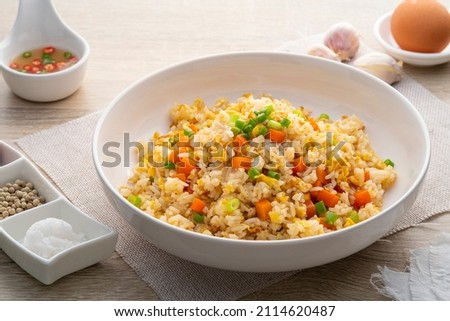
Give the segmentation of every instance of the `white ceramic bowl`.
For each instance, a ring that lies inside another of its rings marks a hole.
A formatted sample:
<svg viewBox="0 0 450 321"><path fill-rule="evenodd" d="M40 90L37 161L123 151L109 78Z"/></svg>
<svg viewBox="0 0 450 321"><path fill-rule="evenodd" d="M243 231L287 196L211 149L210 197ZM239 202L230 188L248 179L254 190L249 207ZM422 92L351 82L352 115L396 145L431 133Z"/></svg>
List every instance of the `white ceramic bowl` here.
<svg viewBox="0 0 450 321"><path fill-rule="evenodd" d="M268 272L293 270L320 265L348 256L368 246L388 232L405 212L412 206L428 166L430 154L430 144L426 126L414 106L396 90L378 79L351 66L315 57L271 52L248 52L218 55L185 62L159 71L133 84L118 96L106 110L99 121L94 135L93 154L95 165L107 195L122 217L148 240L164 250L187 260L214 267L239 271ZM303 105L336 118L344 114L356 114L365 122L374 147L381 157L395 160L398 180L385 196L384 210L377 216L348 228L328 234L301 239L265 241L231 240L190 232L157 220L133 206L118 193L118 187L126 182L132 168L127 166L129 142L147 138L155 131L166 132L170 123L168 111L175 103L190 103L199 96L210 103L223 96L233 100L248 92L256 94L269 93L275 97L288 99L295 105Z"/></svg>
<svg viewBox="0 0 450 321"><path fill-rule="evenodd" d="M16 21L11 31L0 44L0 67L5 81L12 91L18 96L24 99L37 102L47 102L59 100L68 97L80 88L86 72L90 48L86 40L76 33L63 22L53 7L51 0L21 0ZM26 51L45 47L49 45L71 51L78 58L78 62L68 68L58 72L43 74L31 74L20 72L9 67L12 60L17 56Z"/></svg>
<svg viewBox="0 0 450 321"><path fill-rule="evenodd" d="M423 66L431 66L445 63L450 61L450 43L441 53L421 53L408 51L401 49L395 41L390 30L390 24L392 13L391 11L378 19L374 26L374 35L379 44L391 55L399 60L412 65Z"/></svg>

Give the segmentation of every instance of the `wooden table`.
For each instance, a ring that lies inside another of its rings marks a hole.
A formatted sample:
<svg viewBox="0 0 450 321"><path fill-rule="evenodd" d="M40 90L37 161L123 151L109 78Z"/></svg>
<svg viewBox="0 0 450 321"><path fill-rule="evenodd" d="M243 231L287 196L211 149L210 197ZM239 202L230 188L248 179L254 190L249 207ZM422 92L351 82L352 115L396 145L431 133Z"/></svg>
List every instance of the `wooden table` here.
<svg viewBox="0 0 450 321"><path fill-rule="evenodd" d="M325 0L306 1L272 0L166 0L131 0L127 1L109 0L82 1L54 0L54 4L65 22L87 39L91 46L89 68L82 88L71 97L55 103L32 103L21 99L12 94L4 82L0 80L0 139L12 144L19 138L104 108L122 90L134 81L155 70L173 63L202 55L227 51L273 49L297 38L324 32L331 25L339 21L350 21L359 31L363 42L372 48L379 49L372 34L372 27L377 17L394 8L400 1L382 0L344 0L332 2ZM402 269L408 265L409 250L428 244L436 232L450 229L450 215L441 215L429 221L389 237L350 257L333 263L303 271L288 279L244 298L254 300L381 300L386 299L374 290L369 280L379 265ZM50 286L43 285L24 272L0 250L0 300L158 300L157 296L118 255L100 263L65 277ZM450 63L440 66L424 68L405 66L405 72L441 99L450 104ZM0 40L13 26L19 1L0 1ZM445 4L450 8L450 0L444 0Z"/></svg>

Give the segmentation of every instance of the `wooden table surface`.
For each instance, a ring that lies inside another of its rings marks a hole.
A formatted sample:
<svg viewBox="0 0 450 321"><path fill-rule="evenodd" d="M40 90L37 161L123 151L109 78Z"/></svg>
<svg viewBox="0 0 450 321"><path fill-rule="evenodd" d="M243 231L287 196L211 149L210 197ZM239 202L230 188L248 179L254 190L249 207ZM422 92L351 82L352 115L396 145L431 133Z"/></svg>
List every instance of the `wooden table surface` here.
<svg viewBox="0 0 450 321"><path fill-rule="evenodd" d="M338 21L350 21L358 30L364 44L379 50L372 33L372 27L379 16L395 8L400 0L343 0L339 1L315 0L165 0L97 0L93 1L53 0L54 5L65 22L87 39L91 46L89 68L82 88L69 98L53 103L36 103L25 101L12 94L4 81L0 81L0 139L12 144L19 138L104 108L126 86L155 70L173 63L202 55L227 51L254 50L271 50L299 37L321 33ZM326 265L305 270L272 286L243 298L253 300L386 300L370 285L370 276L381 266L403 269L408 265L409 250L426 245L438 232L450 229L450 215L440 215L424 223L393 235L348 258ZM117 254L105 261L67 276L49 286L43 285L20 269L10 258L0 251L0 300L158 300L157 296ZM405 65L405 72L442 100L450 104L450 63L439 66L422 68ZM0 40L6 35L14 23L19 0L0 1ZM446 5L450 8L450 0L442 0Z"/></svg>

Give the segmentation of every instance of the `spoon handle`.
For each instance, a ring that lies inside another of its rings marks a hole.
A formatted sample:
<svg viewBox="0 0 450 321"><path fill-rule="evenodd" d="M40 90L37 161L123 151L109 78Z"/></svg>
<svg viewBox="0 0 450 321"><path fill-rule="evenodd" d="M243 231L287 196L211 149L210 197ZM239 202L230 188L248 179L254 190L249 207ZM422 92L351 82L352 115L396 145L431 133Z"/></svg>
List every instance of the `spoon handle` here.
<svg viewBox="0 0 450 321"><path fill-rule="evenodd" d="M18 13L12 30L31 30L35 29L39 30L43 27L50 27L56 22L60 23L61 20L54 7L52 0L20 0L19 3Z"/></svg>

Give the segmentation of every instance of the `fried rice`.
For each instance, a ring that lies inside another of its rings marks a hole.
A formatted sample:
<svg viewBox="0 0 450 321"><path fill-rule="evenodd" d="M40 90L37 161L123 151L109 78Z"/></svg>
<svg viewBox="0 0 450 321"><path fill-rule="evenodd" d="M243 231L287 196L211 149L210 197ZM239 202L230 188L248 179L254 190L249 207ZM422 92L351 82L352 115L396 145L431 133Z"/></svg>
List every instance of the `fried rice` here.
<svg viewBox="0 0 450 321"><path fill-rule="evenodd" d="M355 115L343 116L333 121L328 114L314 114L303 107L294 107L288 100L272 98L269 94L256 97L251 94L245 94L232 103L223 97L208 107L202 99L197 99L191 104L178 104L170 110L172 124L166 133L156 133L148 140L136 147L138 161L129 180L119 190L122 196L148 214L160 220L187 230L219 237L250 240L271 240L301 238L327 233L354 225L375 215L381 211L384 193L395 181L397 176L392 160L381 159L372 148L363 122Z"/></svg>

